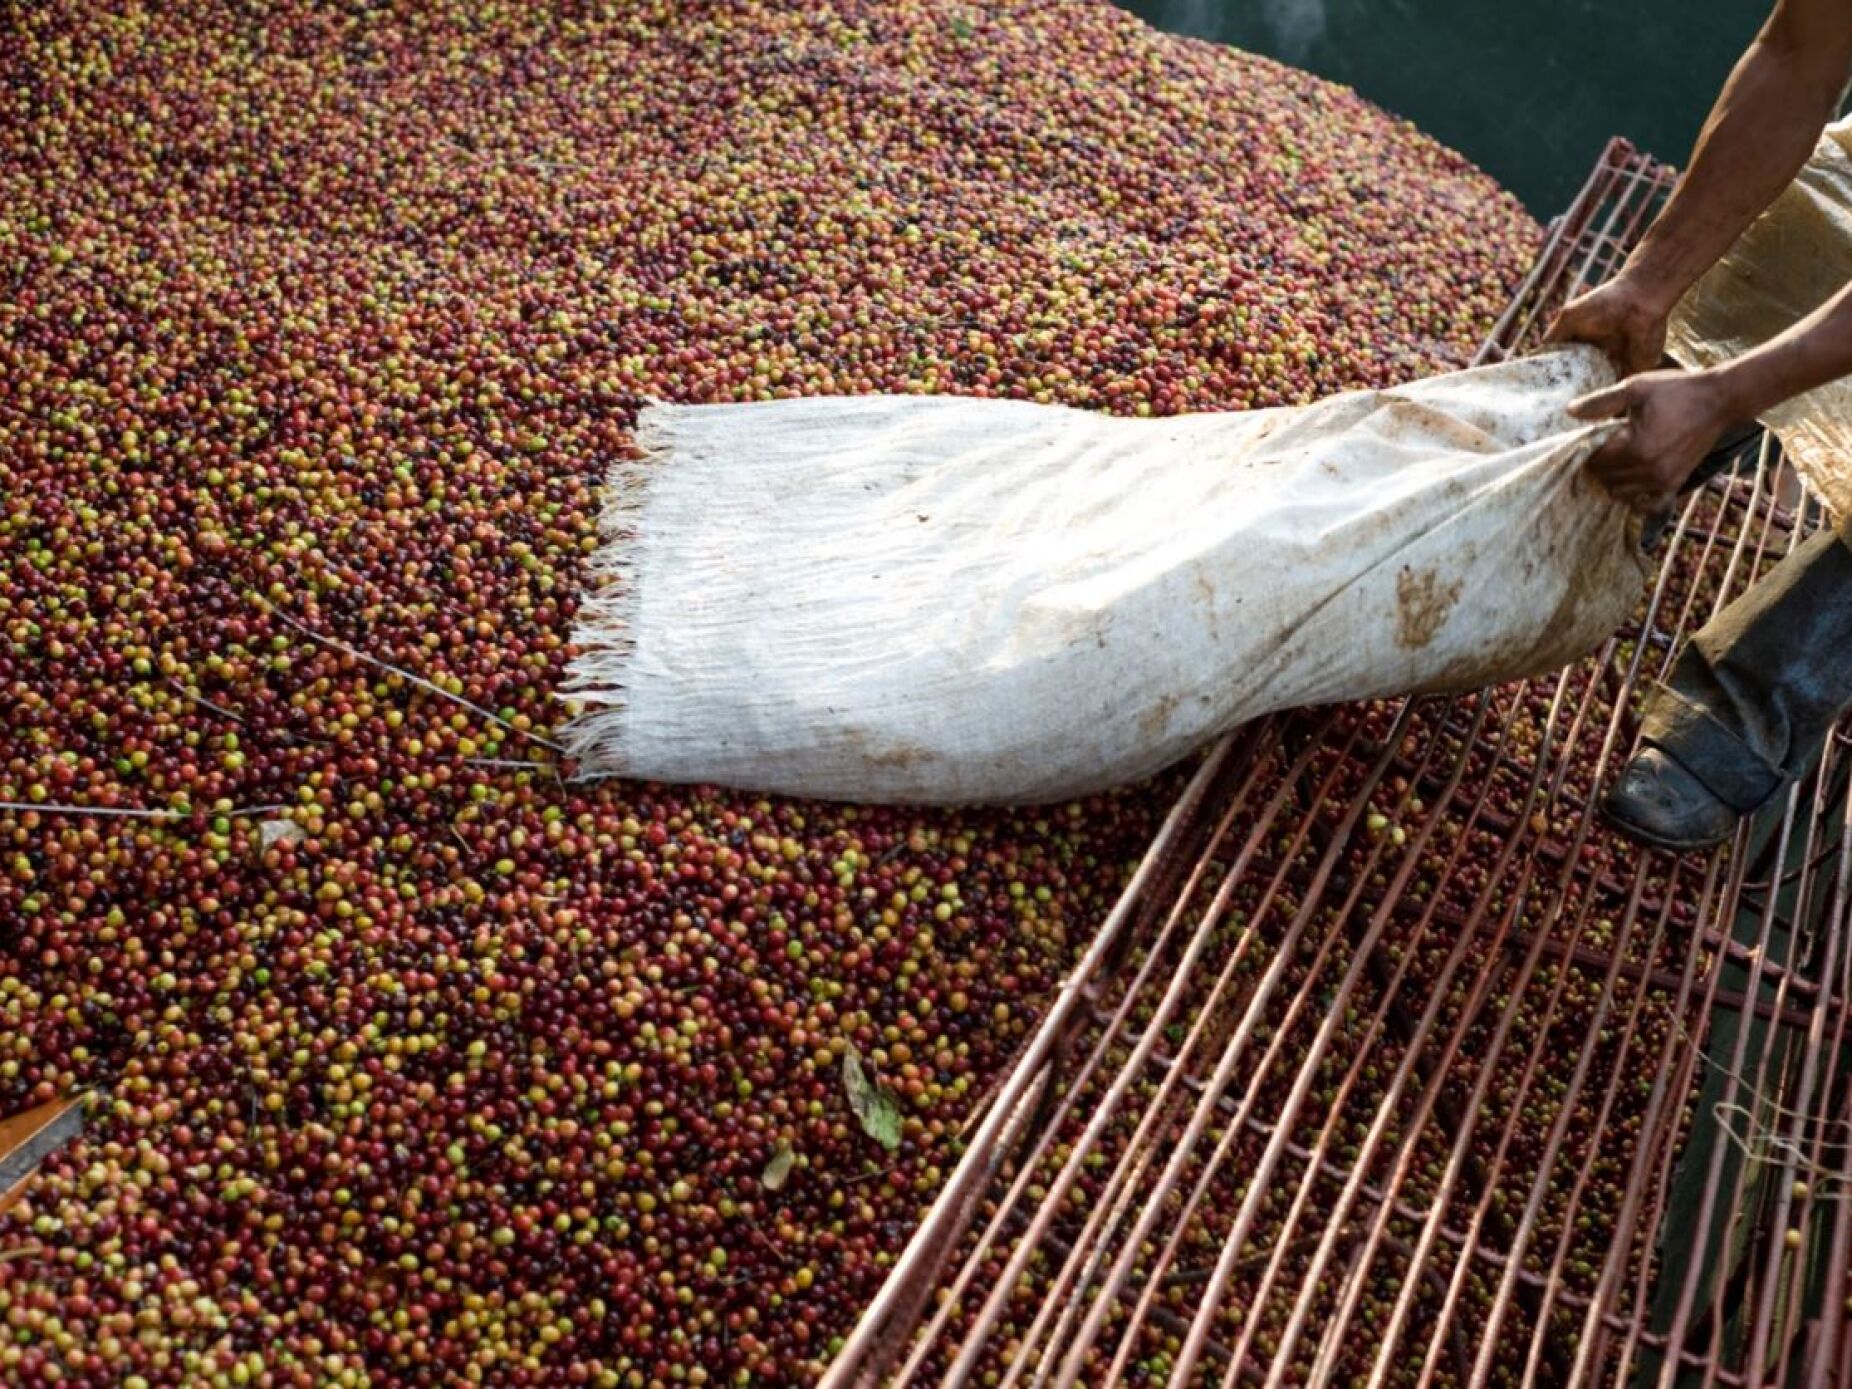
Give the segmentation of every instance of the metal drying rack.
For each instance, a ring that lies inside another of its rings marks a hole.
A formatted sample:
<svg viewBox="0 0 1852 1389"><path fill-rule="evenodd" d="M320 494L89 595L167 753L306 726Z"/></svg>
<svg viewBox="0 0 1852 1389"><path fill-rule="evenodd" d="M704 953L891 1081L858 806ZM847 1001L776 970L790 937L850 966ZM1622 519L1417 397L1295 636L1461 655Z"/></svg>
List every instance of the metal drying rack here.
<svg viewBox="0 0 1852 1389"><path fill-rule="evenodd" d="M1629 847L1596 819L1595 796L1633 747L1639 698L1692 631L1823 520L1766 438L1691 499L1663 544L1661 572L1635 623L1560 676L1463 696L1306 711L1247 726L1206 753L1130 883L993 1095L944 1188L822 1379L825 1389L884 1384L989 1386L1610 1384L1852 1386L1846 1291L1852 1229L1847 1172L1852 828L1845 795L1852 740L1835 734L1815 772L1714 856L1674 858ZM1619 139L1607 148L1476 360L1497 360L1535 345L1556 306L1618 268L1672 185L1674 173Z"/></svg>

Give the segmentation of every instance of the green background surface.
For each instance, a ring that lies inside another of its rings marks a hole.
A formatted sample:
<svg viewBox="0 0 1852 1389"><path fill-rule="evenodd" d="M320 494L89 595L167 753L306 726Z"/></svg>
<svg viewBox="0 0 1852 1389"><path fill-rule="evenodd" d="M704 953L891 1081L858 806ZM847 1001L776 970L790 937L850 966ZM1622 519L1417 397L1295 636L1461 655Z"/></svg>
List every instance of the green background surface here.
<svg viewBox="0 0 1852 1389"><path fill-rule="evenodd" d="M1682 164L1725 77L1768 13L1771 4L1748 0L1125 0L1127 7L1163 28L1259 51L1344 83L1467 155L1518 194L1535 214L1546 219L1567 206L1610 134L1620 134L1669 163Z"/></svg>

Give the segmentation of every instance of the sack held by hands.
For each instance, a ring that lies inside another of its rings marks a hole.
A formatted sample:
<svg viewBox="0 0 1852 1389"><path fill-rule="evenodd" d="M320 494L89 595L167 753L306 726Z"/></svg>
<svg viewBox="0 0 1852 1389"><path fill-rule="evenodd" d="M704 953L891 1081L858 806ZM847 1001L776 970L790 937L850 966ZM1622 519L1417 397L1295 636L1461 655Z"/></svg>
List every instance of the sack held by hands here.
<svg viewBox="0 0 1852 1389"><path fill-rule="evenodd" d="M1565 404L1613 379L1599 352L1574 348L1389 389L1343 394L1303 407L1139 420L1013 401L901 396L799 399L741 405L648 407L637 432L645 457L613 468L593 584L580 612L567 695L582 707L563 734L585 771L864 802L1035 802L1067 798L1148 775L1237 724L1276 709L1416 691L1468 689L1557 667L1586 653L1630 612L1646 570L1630 513L1582 476L1581 463L1610 427L1577 425Z"/></svg>

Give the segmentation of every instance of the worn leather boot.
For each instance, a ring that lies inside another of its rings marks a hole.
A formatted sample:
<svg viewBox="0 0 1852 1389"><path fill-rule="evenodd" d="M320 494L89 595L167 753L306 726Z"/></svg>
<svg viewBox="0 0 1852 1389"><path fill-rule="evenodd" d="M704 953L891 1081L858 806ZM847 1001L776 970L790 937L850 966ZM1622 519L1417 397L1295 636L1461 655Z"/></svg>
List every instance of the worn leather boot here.
<svg viewBox="0 0 1852 1389"><path fill-rule="evenodd" d="M1740 815L1708 791L1704 784L1661 748L1645 747L1632 759L1601 804L1606 818L1631 839L1651 846L1676 851L1702 850L1723 842L1733 833Z"/></svg>
<svg viewBox="0 0 1852 1389"><path fill-rule="evenodd" d="M1758 809L1811 766L1833 724L1852 704L1852 544L1842 535L1824 532L1801 544L1762 579L1691 638L1665 685L1654 687L1643 719L1641 750L1613 785L1601 808L1622 833L1658 847L1683 850L1708 847L1728 837L1737 818Z"/></svg>

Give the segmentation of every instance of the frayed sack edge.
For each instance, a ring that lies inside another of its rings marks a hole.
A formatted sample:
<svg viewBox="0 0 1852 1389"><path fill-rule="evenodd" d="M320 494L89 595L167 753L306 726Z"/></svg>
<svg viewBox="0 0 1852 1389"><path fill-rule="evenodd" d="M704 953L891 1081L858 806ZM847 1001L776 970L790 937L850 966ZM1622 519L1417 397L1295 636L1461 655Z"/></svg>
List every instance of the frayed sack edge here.
<svg viewBox="0 0 1852 1389"><path fill-rule="evenodd" d="M655 482L675 452L675 426L682 407L651 399L640 410L633 436L637 456L614 460L605 476L598 526L600 543L590 560L571 639L578 652L567 668L557 694L575 712L556 734L583 776L608 776L625 774L627 696L639 603L638 580L646 514Z"/></svg>

